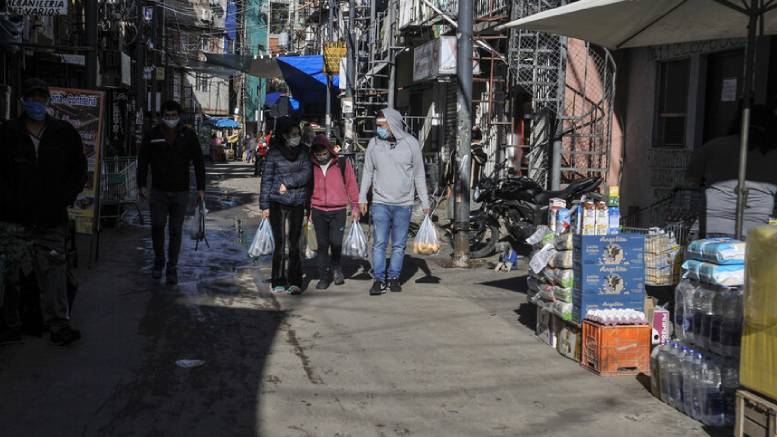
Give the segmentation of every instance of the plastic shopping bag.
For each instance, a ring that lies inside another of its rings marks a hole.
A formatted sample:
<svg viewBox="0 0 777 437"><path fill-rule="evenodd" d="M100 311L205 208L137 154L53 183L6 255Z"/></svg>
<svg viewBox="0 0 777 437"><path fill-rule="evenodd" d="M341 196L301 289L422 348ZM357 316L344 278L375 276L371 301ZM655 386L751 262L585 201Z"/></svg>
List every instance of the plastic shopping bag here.
<svg viewBox="0 0 777 437"><path fill-rule="evenodd" d="M248 253L250 257L257 258L263 256L270 255L273 253L275 246L270 224L267 219L263 219L256 233Z"/></svg>
<svg viewBox="0 0 777 437"><path fill-rule="evenodd" d="M413 245L414 253L420 255L433 255L440 251L440 244L438 236L430 217L427 215L424 219L414 240Z"/></svg>
<svg viewBox="0 0 777 437"><path fill-rule="evenodd" d="M207 212L203 201L198 201L195 207L195 211L194 216L190 225L190 236L195 242L195 251L198 250L199 244L203 240L209 248L209 244L206 237L205 228L205 219Z"/></svg>
<svg viewBox="0 0 777 437"><path fill-rule="evenodd" d="M307 250L315 252L318 250L317 241L315 230L312 220L307 220L303 226L304 233L306 240L306 246Z"/></svg>
<svg viewBox="0 0 777 437"><path fill-rule="evenodd" d="M368 259L368 251L367 240L360 224L358 221L352 221L351 227L343 247L343 254L355 258Z"/></svg>

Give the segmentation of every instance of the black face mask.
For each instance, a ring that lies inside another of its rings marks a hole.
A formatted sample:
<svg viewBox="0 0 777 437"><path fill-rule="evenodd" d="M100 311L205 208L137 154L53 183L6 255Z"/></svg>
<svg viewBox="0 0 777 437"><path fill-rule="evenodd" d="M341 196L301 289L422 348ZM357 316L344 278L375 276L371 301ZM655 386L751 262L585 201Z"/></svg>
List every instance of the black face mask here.
<svg viewBox="0 0 777 437"><path fill-rule="evenodd" d="M325 165L330 161L331 157L331 156L328 155L324 158L323 158L316 156L316 158L317 162L321 165Z"/></svg>

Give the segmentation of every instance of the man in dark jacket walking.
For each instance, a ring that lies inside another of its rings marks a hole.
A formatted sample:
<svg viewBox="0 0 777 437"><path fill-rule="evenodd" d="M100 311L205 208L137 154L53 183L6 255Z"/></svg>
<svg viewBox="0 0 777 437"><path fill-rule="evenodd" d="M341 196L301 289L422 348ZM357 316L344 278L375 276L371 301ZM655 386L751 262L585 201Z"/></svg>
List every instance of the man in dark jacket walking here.
<svg viewBox="0 0 777 437"><path fill-rule="evenodd" d="M66 267L66 240L69 220L67 208L72 205L87 182L87 164L80 135L70 123L55 119L46 113L50 98L48 85L40 79L29 79L24 82L21 101L24 112L19 118L5 123L0 129L0 220L24 227L24 237L34 245L34 265L41 296L41 308L44 322L51 331L51 341L57 344L68 344L81 338L80 332L70 327L70 310L67 290ZM20 326L18 318L18 287L10 287L6 301L5 319L10 328L4 340L20 339Z"/></svg>
<svg viewBox="0 0 777 437"><path fill-rule="evenodd" d="M149 198L152 226L152 239L155 258L152 271L153 279L160 279L166 265L166 281L169 286L178 284L177 266L181 243L183 223L188 204L190 165L194 163L198 201L204 202L205 186L205 168L198 138L194 131L180 125L181 105L174 101L167 101L162 106L162 123L152 128L145 136L139 152L137 179L142 197ZM167 260L164 249L165 239L164 232L169 217L169 239ZM149 164L152 172L152 188L149 196L146 188Z"/></svg>

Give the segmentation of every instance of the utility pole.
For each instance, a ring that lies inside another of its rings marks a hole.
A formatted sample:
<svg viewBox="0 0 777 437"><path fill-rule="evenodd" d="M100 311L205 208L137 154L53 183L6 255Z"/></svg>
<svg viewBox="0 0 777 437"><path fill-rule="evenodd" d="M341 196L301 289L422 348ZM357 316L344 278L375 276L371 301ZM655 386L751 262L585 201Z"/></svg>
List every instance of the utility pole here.
<svg viewBox="0 0 777 437"><path fill-rule="evenodd" d="M326 118L325 122L326 126L326 135L328 139L331 138L332 130L331 100L332 100L331 92L332 88L332 72L327 71L326 102ZM328 0L328 6L329 10L328 14L327 31L324 44L322 44L322 50L323 52L323 47L327 41L334 41L334 28L333 24L334 20L334 0Z"/></svg>
<svg viewBox="0 0 777 437"><path fill-rule="evenodd" d="M457 150L456 156L458 175L454 188L454 239L453 262L455 266L464 267L468 265L469 257L469 217L470 211L471 123L473 70L472 65L473 43L473 0L459 0L458 5L457 60L457 111L458 117Z"/></svg>
<svg viewBox="0 0 777 437"><path fill-rule="evenodd" d="M96 88L98 76L98 14L98 0L87 0L86 5L86 37L89 50L86 54L87 88Z"/></svg>
<svg viewBox="0 0 777 437"><path fill-rule="evenodd" d="M136 117L141 120L140 126L142 131L145 131L147 121L145 120L146 94L146 88L144 75L145 73L145 52L144 19L144 10L145 2L142 0L136 0L136 5L137 13L135 26L137 34L136 35L135 47L136 51L135 62L136 66L135 71L135 79ZM140 143L139 137L136 142Z"/></svg>

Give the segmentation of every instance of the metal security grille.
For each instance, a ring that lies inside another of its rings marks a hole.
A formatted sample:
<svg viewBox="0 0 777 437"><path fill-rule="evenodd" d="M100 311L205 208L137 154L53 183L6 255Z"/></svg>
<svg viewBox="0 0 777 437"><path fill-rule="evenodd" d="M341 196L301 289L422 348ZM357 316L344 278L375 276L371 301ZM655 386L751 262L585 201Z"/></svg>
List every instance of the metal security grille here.
<svg viewBox="0 0 777 437"><path fill-rule="evenodd" d="M607 50L589 44L583 41L532 31L512 29L510 35L509 61L512 83L524 89L532 98L534 116L531 121L532 136L527 139L526 149L527 173L542 184L548 181L551 145L554 140L560 139L562 143L561 184L581 177L590 176L606 176L609 165L608 158L610 150L612 111L615 89L615 63ZM564 5L567 0L513 0L511 19L521 18Z"/></svg>

